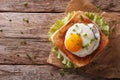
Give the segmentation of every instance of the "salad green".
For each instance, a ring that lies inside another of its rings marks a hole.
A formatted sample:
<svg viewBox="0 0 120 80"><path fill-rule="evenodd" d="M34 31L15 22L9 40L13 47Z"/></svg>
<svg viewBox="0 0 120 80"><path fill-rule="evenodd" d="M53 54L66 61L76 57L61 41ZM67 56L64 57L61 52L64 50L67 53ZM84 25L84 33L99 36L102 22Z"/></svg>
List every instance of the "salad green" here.
<svg viewBox="0 0 120 80"><path fill-rule="evenodd" d="M94 14L96 13L90 12L85 12L85 15L99 26L102 32L107 36L109 36L109 27L107 23L103 18L104 17ZM67 23L67 21L71 19L71 18L75 13L75 11L72 12L67 14L69 15L65 16L67 17L58 20L53 24L48 33L49 38L50 42L52 40L50 39L53 34L61 27L66 23ZM67 69L68 68L74 68L77 66L75 65L70 61L64 58L60 53L57 47L53 45L52 50L56 55L58 59L60 59Z"/></svg>

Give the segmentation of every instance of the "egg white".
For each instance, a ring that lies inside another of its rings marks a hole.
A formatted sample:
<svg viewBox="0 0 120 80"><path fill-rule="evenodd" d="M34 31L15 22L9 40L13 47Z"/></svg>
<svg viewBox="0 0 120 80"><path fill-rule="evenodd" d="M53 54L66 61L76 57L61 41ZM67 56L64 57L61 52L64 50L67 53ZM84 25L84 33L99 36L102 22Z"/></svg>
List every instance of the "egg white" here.
<svg viewBox="0 0 120 80"><path fill-rule="evenodd" d="M74 24L70 27L66 33L65 38L65 40L67 39L69 35L74 34L80 34L80 36L82 39L82 46L84 46L88 44L90 45L87 47L87 49L85 48L83 48L79 50L76 52L70 52L73 54L80 57L84 57L90 54L98 47L100 40L100 34L98 28L92 23L88 24L80 23L76 23ZM93 39L97 39L96 40L91 43L92 38ZM65 45L65 41L64 42ZM88 36L85 36L86 35Z"/></svg>

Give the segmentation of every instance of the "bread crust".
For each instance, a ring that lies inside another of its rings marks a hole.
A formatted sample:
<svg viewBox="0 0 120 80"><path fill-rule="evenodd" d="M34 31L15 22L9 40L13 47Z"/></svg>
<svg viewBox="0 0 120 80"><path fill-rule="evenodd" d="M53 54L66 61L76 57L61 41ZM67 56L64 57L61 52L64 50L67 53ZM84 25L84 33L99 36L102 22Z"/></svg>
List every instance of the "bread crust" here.
<svg viewBox="0 0 120 80"><path fill-rule="evenodd" d="M66 32L73 23L77 23L80 22L81 24L81 22L86 24L91 23L93 22L84 15L84 12L80 11L77 11L71 19L57 31L56 31L52 37L52 41L54 45L62 51L66 57L68 57L72 63L79 67L81 67L89 63L94 57L95 56L99 54L100 54L101 51L107 46L109 41L107 37L101 32L103 31L100 31L100 42L98 47L94 52L87 56L83 57L79 57L73 54L66 49L64 43L64 39ZM54 65L54 64L49 62L49 59L47 62ZM82 19L80 19L80 16L82 16ZM50 60L50 57L49 58ZM58 66L59 68L59 65Z"/></svg>

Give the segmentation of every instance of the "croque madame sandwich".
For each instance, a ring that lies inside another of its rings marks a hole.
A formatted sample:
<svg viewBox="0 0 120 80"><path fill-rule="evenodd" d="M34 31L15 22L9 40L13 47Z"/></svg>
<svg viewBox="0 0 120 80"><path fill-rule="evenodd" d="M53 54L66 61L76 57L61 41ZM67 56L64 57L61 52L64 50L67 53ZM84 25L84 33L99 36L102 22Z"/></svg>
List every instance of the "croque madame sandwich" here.
<svg viewBox="0 0 120 80"><path fill-rule="evenodd" d="M91 12L74 11L70 13L68 13L68 15L66 17L60 20L56 21L50 29L48 33L49 35L49 40L51 41L52 45L52 51L61 62L66 68L81 67L87 65L96 55L100 54L100 52L108 45L109 39L108 41L109 31L109 27L107 23L102 16L96 14ZM49 64L49 61L48 62Z"/></svg>

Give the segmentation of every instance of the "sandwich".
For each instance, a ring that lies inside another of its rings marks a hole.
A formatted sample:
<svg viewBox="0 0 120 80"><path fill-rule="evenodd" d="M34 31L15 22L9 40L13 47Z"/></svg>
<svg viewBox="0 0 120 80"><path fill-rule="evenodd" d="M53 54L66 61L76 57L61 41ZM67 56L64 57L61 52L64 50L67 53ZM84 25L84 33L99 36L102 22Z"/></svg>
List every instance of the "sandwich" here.
<svg viewBox="0 0 120 80"><path fill-rule="evenodd" d="M52 46L52 53L59 59L58 64L61 63L64 65L64 68L79 68L88 64L92 61L93 58L97 56L105 49L109 42L108 38L109 36L109 26L102 16L101 16L97 14L92 12L74 11L69 13L65 16L65 17L59 20L58 20L53 24L48 33L50 42L51 42ZM48 59L47 62L51 64Z"/></svg>

